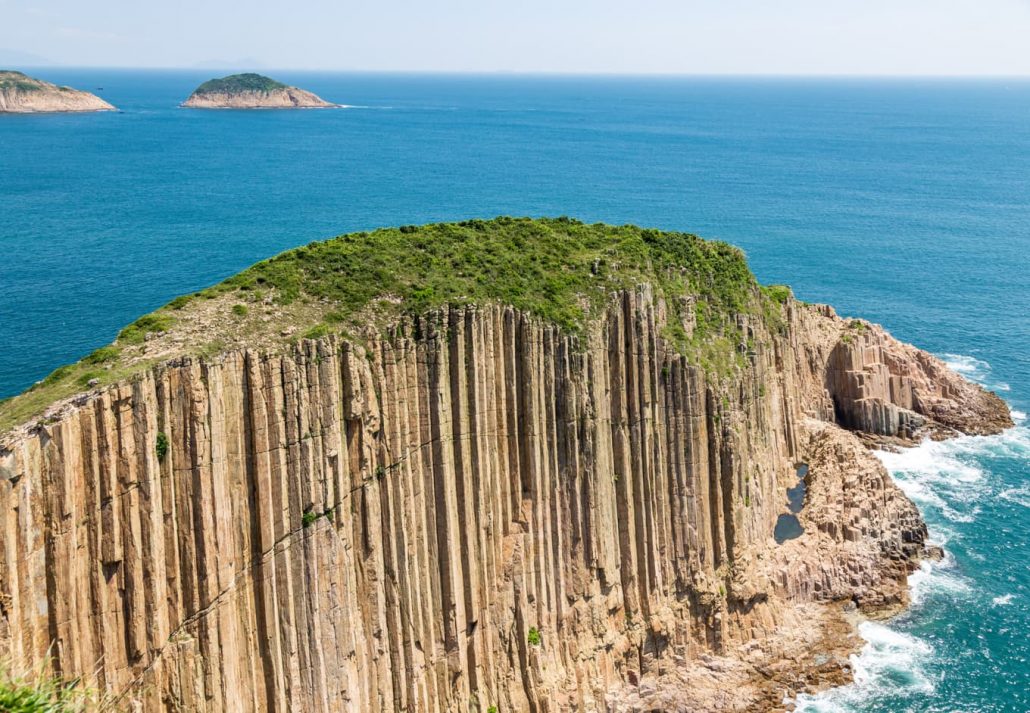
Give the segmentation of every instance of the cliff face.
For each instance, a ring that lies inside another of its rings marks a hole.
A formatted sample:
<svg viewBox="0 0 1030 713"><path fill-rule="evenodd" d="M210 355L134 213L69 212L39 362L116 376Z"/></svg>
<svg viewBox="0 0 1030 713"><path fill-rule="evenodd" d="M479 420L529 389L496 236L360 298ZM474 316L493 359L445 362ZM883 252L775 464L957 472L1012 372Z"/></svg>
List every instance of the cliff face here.
<svg viewBox="0 0 1030 713"><path fill-rule="evenodd" d="M332 108L337 105L325 101L311 92L294 87L286 87L267 91L216 92L194 93L181 106L188 108L221 109L286 108Z"/></svg>
<svg viewBox="0 0 1030 713"><path fill-rule="evenodd" d="M756 708L782 699L789 680L827 681L846 674L803 658L835 635L839 614L825 602L851 601L872 612L904 604L904 578L922 552L926 532L917 512L843 424L903 438L935 424L966 430L982 414L986 430L1006 423L1002 402L962 381L933 359L870 327L860 334L830 312L787 302L780 330L741 316L745 365L732 379L708 377L665 343L666 305L646 287L623 293L600 322L579 340L508 307L452 309L409 321L361 345L325 336L282 356L238 350L214 359L185 358L63 404L34 426L13 431L0 441L0 655L29 664L48 660L59 675L81 675L143 710L506 711ZM809 463L802 537L777 545L772 534L799 462ZM728 662L713 680L712 656Z"/></svg>
<svg viewBox="0 0 1030 713"><path fill-rule="evenodd" d="M9 71L0 71L0 113L30 113L107 111L116 110L113 106L91 93L56 85L29 77L19 72Z"/></svg>

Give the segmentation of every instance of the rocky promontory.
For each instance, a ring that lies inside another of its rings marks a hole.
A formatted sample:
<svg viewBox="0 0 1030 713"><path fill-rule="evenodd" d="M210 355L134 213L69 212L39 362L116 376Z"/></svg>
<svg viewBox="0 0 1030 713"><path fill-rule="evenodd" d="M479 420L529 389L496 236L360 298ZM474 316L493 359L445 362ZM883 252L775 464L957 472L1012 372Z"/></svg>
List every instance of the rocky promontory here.
<svg viewBox="0 0 1030 713"><path fill-rule="evenodd" d="M308 91L287 85L267 77L253 73L243 73L207 81L199 86L181 106L188 108L219 109L285 109L308 108L332 108L337 106Z"/></svg>
<svg viewBox="0 0 1030 713"><path fill-rule="evenodd" d="M795 300L787 288L759 286L738 249L685 234L555 219L499 219L354 233L289 251L135 321L108 344L0 407L0 659L86 681L130 711L280 711L771 711L796 692L847 681L857 616L884 616L906 605L906 577L931 550L920 514L865 445L873 437L899 445L960 432L991 433L1011 424L1004 402L873 325ZM776 534L800 475L807 489L790 538Z"/></svg>
<svg viewBox="0 0 1030 713"><path fill-rule="evenodd" d="M0 113L38 113L112 111L115 107L91 93L64 86L60 86L30 77L20 72L11 70L0 70Z"/></svg>

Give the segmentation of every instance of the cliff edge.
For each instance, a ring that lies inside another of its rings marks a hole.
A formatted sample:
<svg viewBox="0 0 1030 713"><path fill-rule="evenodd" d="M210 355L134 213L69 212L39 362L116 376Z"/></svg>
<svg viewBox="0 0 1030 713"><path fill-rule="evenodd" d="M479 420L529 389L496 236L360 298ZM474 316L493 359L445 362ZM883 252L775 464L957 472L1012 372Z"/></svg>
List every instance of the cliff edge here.
<svg viewBox="0 0 1030 713"><path fill-rule="evenodd" d="M211 80L200 85L182 105L186 108L221 109L242 109L275 108L282 109L305 108L332 108L338 105L327 102L311 92L287 85L262 75L251 73L244 73Z"/></svg>
<svg viewBox="0 0 1030 713"><path fill-rule="evenodd" d="M116 108L102 99L88 92L57 85L30 77L18 71L0 70L0 113L37 113L70 112L112 111Z"/></svg>
<svg viewBox="0 0 1030 713"><path fill-rule="evenodd" d="M684 234L555 220L502 219L356 233L284 253L206 291L181 299L125 328L116 341L0 407L0 657L86 679L126 707L144 710L481 711L773 710L799 689L841 683L850 675L847 655L857 646L851 616L883 616L906 604L906 576L928 552L920 514L863 444L869 436L899 443L951 432L991 432L1010 424L1004 402L879 329L794 300L788 289L758 286L737 249ZM777 523L790 513L798 529L782 537ZM792 501L801 475L806 494Z"/></svg>

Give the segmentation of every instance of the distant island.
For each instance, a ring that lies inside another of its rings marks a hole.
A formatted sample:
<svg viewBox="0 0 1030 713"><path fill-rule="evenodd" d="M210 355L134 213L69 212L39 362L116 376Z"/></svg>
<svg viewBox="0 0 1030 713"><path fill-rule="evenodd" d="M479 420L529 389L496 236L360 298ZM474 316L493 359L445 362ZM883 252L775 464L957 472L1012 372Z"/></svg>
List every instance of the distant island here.
<svg viewBox="0 0 1030 713"><path fill-rule="evenodd" d="M7 70L0 70L0 113L34 113L112 111L115 107L93 94L65 86L60 86L30 77L19 71Z"/></svg>
<svg viewBox="0 0 1030 713"><path fill-rule="evenodd" d="M243 73L210 80L201 84L181 106L188 108L225 109L332 108L337 106L308 91L287 85L265 76L254 73Z"/></svg>

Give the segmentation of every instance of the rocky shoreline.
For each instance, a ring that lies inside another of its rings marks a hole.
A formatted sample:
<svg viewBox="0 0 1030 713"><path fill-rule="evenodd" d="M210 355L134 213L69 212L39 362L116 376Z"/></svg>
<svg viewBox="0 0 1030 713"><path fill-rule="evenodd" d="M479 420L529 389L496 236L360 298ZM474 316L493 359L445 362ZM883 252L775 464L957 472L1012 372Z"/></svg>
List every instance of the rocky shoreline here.
<svg viewBox="0 0 1030 713"><path fill-rule="evenodd" d="M116 111L115 107L93 94L64 86L60 86L30 77L20 72L12 71L0 71L0 113L58 113Z"/></svg>
<svg viewBox="0 0 1030 713"><path fill-rule="evenodd" d="M310 91L286 85L266 77L254 74L242 74L209 81L197 88L181 106L185 108L204 109L281 109L334 108L338 106L324 100Z"/></svg>
<svg viewBox="0 0 1030 713"><path fill-rule="evenodd" d="M300 710L369 713L406 709L567 711L770 711L799 692L847 682L848 656L860 646L853 618L887 616L907 604L906 578L931 551L924 521L862 439L910 443L951 431L993 432L1012 424L1004 402L878 328L784 296L760 310L737 312L730 368L701 368L666 340L673 325L689 337L698 324L648 283L618 291L581 335L506 305L449 306L369 328L360 338L318 333L274 352L240 348L209 356L180 356L61 402L0 438L0 656L78 676L139 710ZM185 304L168 331L139 340L132 357L144 365L214 313L230 313L238 292ZM801 465L807 466L799 536L779 541L773 534ZM275 326L281 310L270 297L250 307Z"/></svg>

